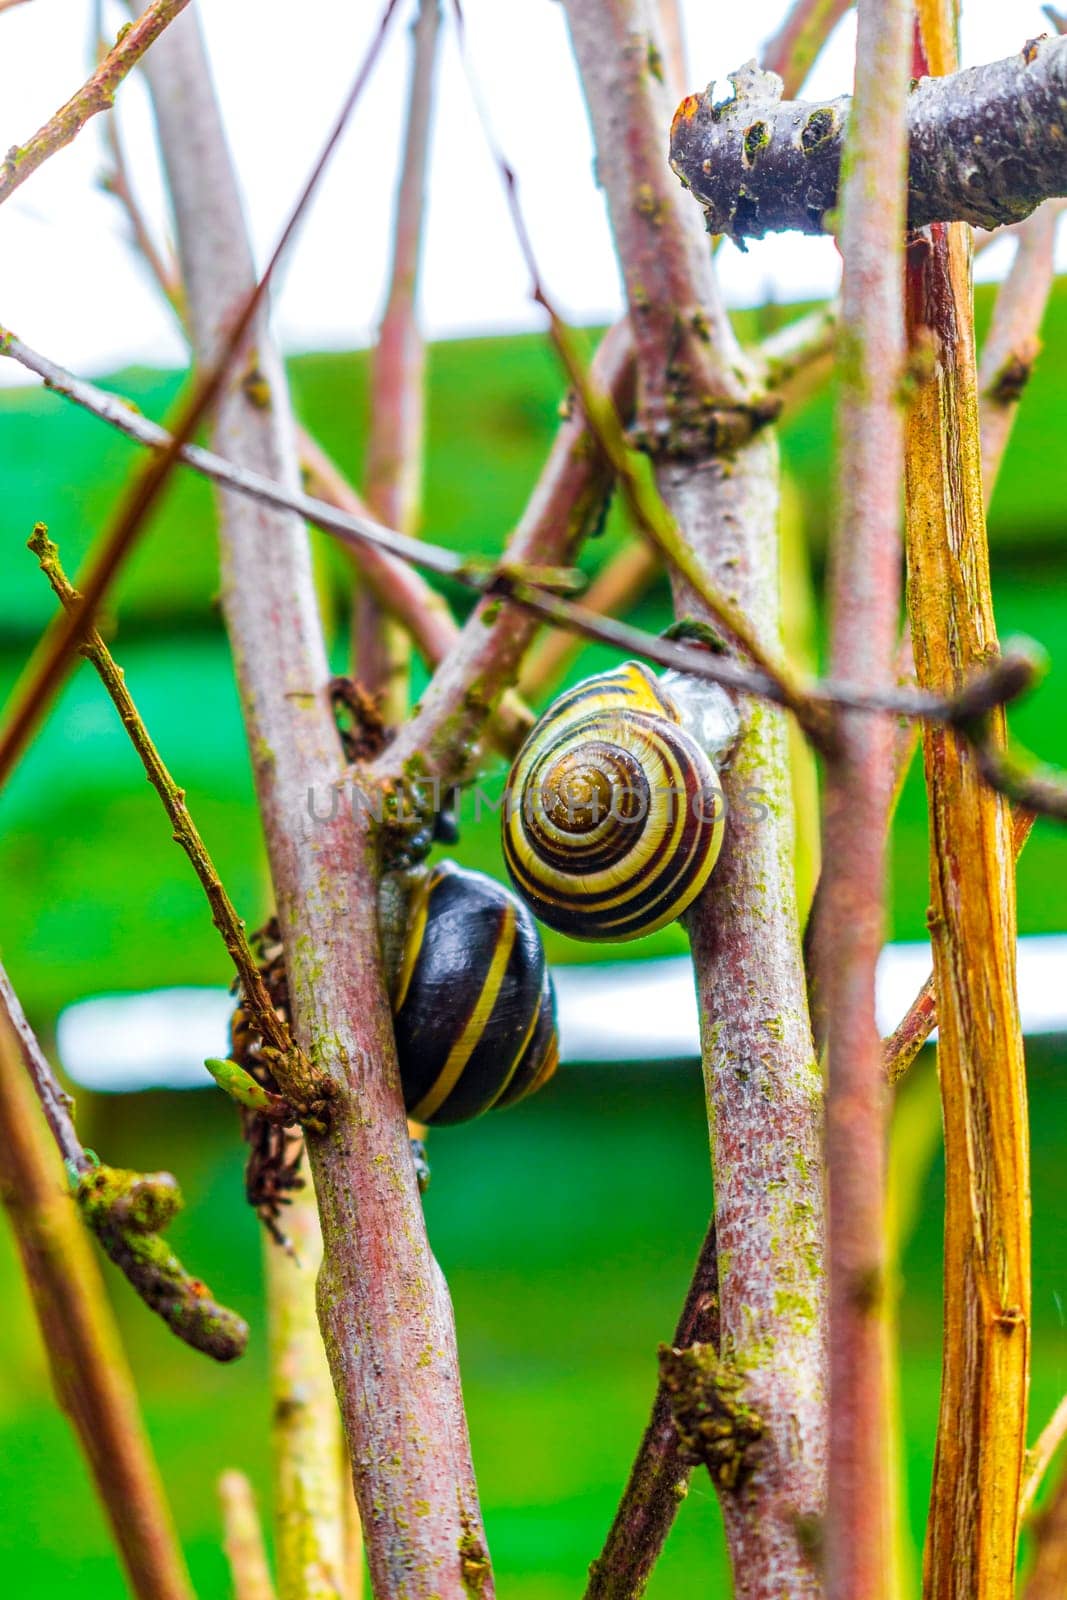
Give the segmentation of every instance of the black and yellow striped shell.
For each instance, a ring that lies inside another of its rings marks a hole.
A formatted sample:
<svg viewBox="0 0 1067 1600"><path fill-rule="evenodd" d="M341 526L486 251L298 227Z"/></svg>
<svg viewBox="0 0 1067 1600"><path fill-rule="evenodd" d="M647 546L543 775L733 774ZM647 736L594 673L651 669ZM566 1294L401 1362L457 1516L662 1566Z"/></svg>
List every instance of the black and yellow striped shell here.
<svg viewBox="0 0 1067 1600"><path fill-rule="evenodd" d="M552 928L583 940L629 940L659 929L679 916L702 890L720 852L725 810L717 769L707 752L681 721L679 709L655 676L639 662L628 662L613 671L589 679L562 695L538 722L517 756L509 780L503 827L504 853L511 880L538 917Z"/></svg>
<svg viewBox="0 0 1067 1600"><path fill-rule="evenodd" d="M543 1086L559 1063L554 994L539 933L527 908L509 891L489 877L445 861L432 868L418 886L409 905L406 933L393 993L394 1026L405 1106L412 1120L430 1125L458 1123L519 1101Z"/></svg>

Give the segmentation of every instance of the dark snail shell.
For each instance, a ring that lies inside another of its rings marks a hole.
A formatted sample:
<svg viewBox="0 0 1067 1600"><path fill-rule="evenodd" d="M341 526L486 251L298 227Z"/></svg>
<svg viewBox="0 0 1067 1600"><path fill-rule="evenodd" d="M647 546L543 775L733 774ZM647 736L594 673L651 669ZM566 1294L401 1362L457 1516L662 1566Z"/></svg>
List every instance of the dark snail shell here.
<svg viewBox="0 0 1067 1600"><path fill-rule="evenodd" d="M467 1121L490 1109L510 1105L541 1088L559 1064L554 994L538 929L526 907L504 887L484 875L443 861L429 872L413 896L393 1001L395 1034L406 1109L413 1120L434 1126Z"/></svg>
<svg viewBox="0 0 1067 1600"><path fill-rule="evenodd" d="M586 680L559 698L533 729L512 767L504 811L503 838L505 861L515 886L537 916L550 927L584 940L628 940L659 929L680 915L703 888L720 852L725 808L717 771L709 756L680 722L678 711L648 668L630 661L611 672Z"/></svg>

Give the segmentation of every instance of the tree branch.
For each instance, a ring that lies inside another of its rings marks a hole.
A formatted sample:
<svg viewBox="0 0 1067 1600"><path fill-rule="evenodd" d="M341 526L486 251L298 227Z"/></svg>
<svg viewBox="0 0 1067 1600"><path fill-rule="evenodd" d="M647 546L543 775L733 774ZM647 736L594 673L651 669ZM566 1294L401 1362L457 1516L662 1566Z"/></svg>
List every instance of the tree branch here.
<svg viewBox="0 0 1067 1600"><path fill-rule="evenodd" d="M478 1582L483 1600L493 1595L460 1394L453 1321L445 1283L430 1254L409 1145L378 939L375 858L367 832L371 807L338 807L335 816L312 823L307 810L308 790L327 791L345 775L328 693L330 677L315 600L306 534L299 518L225 493L220 502L224 612L232 642L288 968L296 1038L336 1087L329 1132L306 1139L322 1224L324 1258L318 1285L319 1317L349 1445L374 1587L397 1600L465 1600L465 1582ZM213 346L219 319L253 279L240 204L195 14L190 12L149 59L149 78L172 195L194 342L201 361ZM223 454L290 487L298 465L283 372L262 319L257 327L257 363L270 397L265 406L234 385L222 398L214 433Z"/></svg>
<svg viewBox="0 0 1067 1600"><path fill-rule="evenodd" d="M928 1600L972 1600L1012 1594L1016 1557L1019 1489L1025 1450L1030 1318L1029 1179L1025 1070L1015 977L1016 939L1013 825L1009 806L986 786L980 760L945 729L929 728L923 738L930 822L931 926L939 1028L938 1061L946 1155L943 1360L941 1402L924 1565ZM951 691L997 647L984 516L968 231L959 223L935 227L909 249L907 280L909 330L919 360L907 423L906 500L909 611L919 684ZM955 65L954 9L949 0L923 0L920 68L949 73ZM1003 741L1003 717L985 718L990 740Z"/></svg>
<svg viewBox="0 0 1067 1600"><path fill-rule="evenodd" d="M625 611L645 593L649 585L663 569L659 554L641 538L628 544L607 563L586 591L583 601L585 608L601 615L616 615ZM527 657L520 676L519 687L524 700L533 703L547 689L559 681L581 648L582 640L575 635L555 630L542 640Z"/></svg>
<svg viewBox="0 0 1067 1600"><path fill-rule="evenodd" d="M254 1493L247 1477L241 1472L230 1470L220 1476L218 1489L223 1518L225 1548L235 1600L275 1600L275 1592L268 1565Z"/></svg>
<svg viewBox="0 0 1067 1600"><path fill-rule="evenodd" d="M830 1441L826 1542L828 1600L875 1599L889 1595L891 1533L888 1524L885 1157L887 1100L875 1012L875 972L885 933L887 827L894 784L894 728L844 713L838 720L836 747L827 763L823 819L823 871L814 941L818 988L825 1005L829 1051L826 1135L829 1177ZM905 350L901 289L906 145L905 112L910 55L911 7L907 0L859 0L855 111L849 123L841 233L844 266L838 364L842 381L838 413L837 512L830 556L831 658L835 674L862 677L872 688L895 683L900 586L899 488L903 466L903 422L897 397Z"/></svg>
<svg viewBox="0 0 1067 1600"><path fill-rule="evenodd" d="M1026 1453L1023 1481L1021 1486L1019 1510L1021 1519L1027 1516L1043 1480L1057 1452L1067 1436L1067 1396L1064 1396L1035 1443Z"/></svg>
<svg viewBox="0 0 1067 1600"><path fill-rule="evenodd" d="M1067 193L1067 172L1062 155L1065 132L1063 102L1067 95L1067 41L1046 37L1029 42L1017 56L948 76L920 78L908 100L909 169L907 223L914 230L939 221L963 220L986 230L1021 220L1046 199ZM710 92L686 97L677 111L671 134L671 165L705 210L708 231L743 240L790 228L809 233L834 231L841 157L851 111L849 96L821 103L782 100L781 80L748 64L729 76L734 97L717 105Z"/></svg>
<svg viewBox="0 0 1067 1600"><path fill-rule="evenodd" d="M746 1457L747 1473L717 1484L737 1587L756 1600L810 1600L820 1587L801 1532L821 1512L825 1469L825 1302L821 1277L823 1205L820 1084L812 1055L796 918L786 724L778 712L746 698L740 702L743 738L724 777L729 819L716 870L688 918L697 977L716 1202L722 1361L740 1382L740 1398L766 1422L756 1461ZM780 650L775 440L768 426L731 445L695 425L703 410L751 405L759 391L725 321L698 217L665 170L663 152L668 109L655 75L645 69L655 42L653 18L643 0L565 0L636 338L639 374L638 421L653 457L657 484L706 575L745 617L766 651ZM662 417L694 419L689 454L670 454ZM709 617L695 590L674 576L676 613ZM764 790L768 811L757 821L743 801L749 784Z"/></svg>
<svg viewBox="0 0 1067 1600"><path fill-rule="evenodd" d="M140 1600L192 1600L193 1593L157 1467L139 1409L136 1391L99 1271L69 1195L62 1168L51 1148L24 1081L19 1055L27 1052L24 1032L14 1033L6 1004L0 1011L0 1198L10 1220L32 1300L57 1399L74 1429L126 1569L132 1593Z"/></svg>
<svg viewBox="0 0 1067 1600"><path fill-rule="evenodd" d="M97 1236L101 1246L149 1308L158 1313L179 1338L217 1360L228 1362L244 1353L249 1329L240 1317L215 1302L205 1284L190 1275L159 1235L183 1205L177 1181L168 1173L148 1175L119 1171L96 1163L81 1145L70 1114L70 1098L63 1092L4 971L0 965L0 1024L12 1033L65 1166L85 1222Z"/></svg>
<svg viewBox="0 0 1067 1600"><path fill-rule="evenodd" d="M269 1321L274 1548L280 1600L346 1600L342 1468L344 1463L340 1419L316 1314L315 1281L322 1261L322 1243L314 1191L305 1161L303 1168L304 1186L292 1190L285 1213L285 1235L291 1249L283 1249L266 1233L263 1239Z"/></svg>
<svg viewBox="0 0 1067 1600"><path fill-rule="evenodd" d="M592 1564L584 1600L636 1600L644 1591L688 1485L692 1463L682 1449L675 1420L670 1389L661 1374L656 1392L650 1422L643 1436L621 1500L601 1554ZM697 1344L719 1347L718 1276L715 1224L712 1219L705 1237L671 1345L677 1353Z"/></svg>
<svg viewBox="0 0 1067 1600"><path fill-rule="evenodd" d="M51 156L71 142L91 117L112 107L116 89L149 47L187 4L189 0L152 0L140 17L120 31L117 41L90 78L52 118L23 145L11 147L0 166L0 204L4 201Z"/></svg>
<svg viewBox="0 0 1067 1600"><path fill-rule="evenodd" d="M1018 405L1040 349L1039 333L1055 273L1054 256L1057 228L1064 207L1058 202L1048 202L1020 225L1013 264L998 292L991 324L983 346L978 371L980 406L982 473L987 505L1013 427Z"/></svg>
<svg viewBox="0 0 1067 1600"><path fill-rule="evenodd" d="M1021 1591L1022 1600L1060 1600L1067 1588L1067 1472L1062 1471L1047 1504L1033 1521L1033 1554Z"/></svg>
<svg viewBox="0 0 1067 1600"><path fill-rule="evenodd" d="M418 271L422 240L435 71L441 18L440 0L421 0L412 32L412 57L403 156L397 191L392 265L386 305L371 363L371 398L365 486L367 504L381 521L410 535L416 534L421 502L424 423L425 349L417 314ZM357 584L353 613L353 671L366 691L380 697L385 722L393 727L404 719L408 707L409 645L406 636L382 613L374 596Z"/></svg>

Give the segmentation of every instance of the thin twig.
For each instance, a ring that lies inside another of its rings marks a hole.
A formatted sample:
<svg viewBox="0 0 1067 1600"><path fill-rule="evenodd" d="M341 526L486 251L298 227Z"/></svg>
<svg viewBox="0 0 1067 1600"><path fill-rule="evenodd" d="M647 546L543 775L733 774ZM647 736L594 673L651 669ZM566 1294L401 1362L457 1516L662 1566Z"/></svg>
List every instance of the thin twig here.
<svg viewBox="0 0 1067 1600"><path fill-rule="evenodd" d="M305 1185L293 1191L285 1211L284 1228L290 1250L282 1249L265 1233L263 1243L269 1320L274 1549L279 1591L284 1600L346 1600L343 1511L348 1487L342 1480L342 1437L339 1412L316 1315L315 1284L322 1257L322 1244L314 1191L305 1160L302 1170Z"/></svg>
<svg viewBox="0 0 1067 1600"><path fill-rule="evenodd" d="M266 1555L261 1526L252 1485L244 1473L230 1469L219 1477L218 1490L223 1520L225 1550L229 1568L234 1600L275 1600L275 1592Z"/></svg>
<svg viewBox="0 0 1067 1600"><path fill-rule="evenodd" d="M1020 1492L1019 1509L1020 1518L1026 1518L1043 1480L1056 1454L1067 1435L1067 1394L1061 1400L1035 1443L1026 1453L1023 1476Z"/></svg>
<svg viewBox="0 0 1067 1600"><path fill-rule="evenodd" d="M886 1267L885 1154L887 1104L875 1012L875 972L884 936L887 826L893 788L893 725L841 715L836 748L827 764L824 804L824 868L813 947L829 1042L826 1129L829 1192L830 1386L826 1570L828 1600L875 1600L889 1594L892 1546L886 1511L889 1483L884 1279ZM901 292L911 0L858 0L856 95L849 127L841 228L843 269L837 513L831 556L831 659L835 674L860 677L872 687L895 682L900 582L899 486L903 467L903 422L897 393L906 350Z"/></svg>
<svg viewBox="0 0 1067 1600"><path fill-rule="evenodd" d="M347 545L364 543L450 576L455 582L487 598L488 605L503 599L541 620L657 664L784 705L782 684L729 658L652 636L544 589L523 575L528 569L535 578L542 564L538 559L527 568L523 552L550 553L549 535L562 527L572 541L576 536L565 520L570 515L580 526L603 501L604 483L586 470L582 441L588 438L579 420L578 428L562 430L504 562L498 567L471 563L451 550L420 540L410 541L354 512L345 511L190 444L182 447L179 459L195 470L251 499L295 512ZM173 437L113 395L77 378L32 350L12 334L0 329L0 350L44 377L47 385L149 448L166 448ZM947 723L957 718L955 699L905 689L874 692L851 682L816 680L804 694L819 709L847 708ZM989 689L984 701L988 710L1008 702L1036 680L1039 656L1021 639L978 680ZM621 387L627 380L628 352L621 333L603 367ZM468 623L460 636L493 641L478 611L481 635ZM525 710L511 701L516 732L529 722ZM1050 796L1051 814L1059 815L1062 800L1058 791ZM324 456L312 457L314 474L321 474ZM489 708L476 708L479 727ZM456 711L450 699L441 717ZM469 661L456 672L465 676Z"/></svg>
<svg viewBox="0 0 1067 1600"><path fill-rule="evenodd" d="M371 362L370 424L365 479L366 501L376 518L408 535L416 535L420 512L424 449L425 347L417 315L418 277L424 222L434 83L441 18L440 0L421 0L412 30L411 70L402 162L397 189L392 262L385 308ZM381 611L374 596L358 584L353 607L352 661L355 677L368 692L379 698L385 722L392 727L402 721L407 712L410 646L406 635Z"/></svg>
<svg viewBox="0 0 1067 1600"><path fill-rule="evenodd" d="M13 1229L57 1397L77 1436L126 1569L132 1593L140 1600L192 1600L193 1593L159 1473L139 1409L137 1394L99 1270L68 1194L62 1169L27 1089L19 1056L26 1048L0 1011L0 1197Z"/></svg>
<svg viewBox="0 0 1067 1600"><path fill-rule="evenodd" d="M189 0L153 0L138 19L121 30L115 45L87 81L64 106L24 144L12 147L0 165L0 204L4 201L51 156L71 142L91 117L112 107L117 87L158 37L187 4Z"/></svg>
<svg viewBox="0 0 1067 1600"><path fill-rule="evenodd" d="M4 968L0 964L0 1014L17 1040L23 1063L32 1083L41 1108L68 1173L76 1176L88 1171L93 1165L77 1134L72 1117L73 1100L62 1088L24 1013Z"/></svg>
<svg viewBox="0 0 1067 1600"><path fill-rule="evenodd" d="M111 158L111 168L101 181L105 191L118 201L127 218L133 243L179 323L184 328L183 291L175 260L170 252L165 255L157 244L135 193L129 171L117 113L113 110L106 120L106 135Z"/></svg>
<svg viewBox="0 0 1067 1600"><path fill-rule="evenodd" d="M232 323L228 320L229 307L221 311L211 329L211 362L180 407L170 443L137 475L107 533L101 539L81 588L83 598L75 611L65 612L56 627L48 629L22 683L16 687L7 724L0 735L0 788L5 782L70 666L72 659L102 600L140 534L185 445L222 394L233 365L265 299L272 277L315 193L382 48L398 0L388 0L364 60L318 158L288 218L262 276L243 297Z"/></svg>
<svg viewBox="0 0 1067 1600"><path fill-rule="evenodd" d="M1039 333L1055 273L1054 257L1057 227L1065 205L1049 201L1019 226L1014 261L998 292L990 327L983 346L978 371L980 402L982 469L987 503L1013 427L1018 404L1040 349Z"/></svg>
<svg viewBox="0 0 1067 1600"><path fill-rule="evenodd" d="M297 1049L284 1019L279 1017L265 985L241 920L221 881L206 846L186 806L185 791L178 786L163 761L126 686L124 674L96 629L89 629L80 648L99 675L174 829L174 839L187 856L210 904L213 920L233 961L246 1005L265 1041L285 1058L287 1081L303 1106L319 1098L321 1089L305 1057ZM28 543L63 608L69 612L77 608L79 597L63 570L58 549L42 523L37 525Z"/></svg>
<svg viewBox="0 0 1067 1600"><path fill-rule="evenodd" d="M624 612L643 595L652 581L662 570L661 557L644 541L639 539L625 546L603 568L584 595L584 604L587 609L601 615L613 615ZM520 693L526 702L532 702L561 678L581 648L582 639L556 629L539 643L526 658L519 682Z"/></svg>
<svg viewBox="0 0 1067 1600"><path fill-rule="evenodd" d="M691 1471L691 1463L683 1452L675 1423L670 1391L661 1375L657 1388L651 1415L601 1555L592 1563L584 1600L635 1600L643 1593L672 1524ZM700 1343L719 1348L718 1265L714 1219L702 1245L672 1342L675 1352Z"/></svg>

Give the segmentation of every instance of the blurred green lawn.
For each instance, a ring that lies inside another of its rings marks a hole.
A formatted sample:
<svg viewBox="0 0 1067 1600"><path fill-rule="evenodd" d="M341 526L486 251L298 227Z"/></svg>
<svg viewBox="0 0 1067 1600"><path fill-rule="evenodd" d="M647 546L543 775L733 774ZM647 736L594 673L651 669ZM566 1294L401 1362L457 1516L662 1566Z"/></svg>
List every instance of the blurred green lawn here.
<svg viewBox="0 0 1067 1600"><path fill-rule="evenodd" d="M574 1597L609 1519L653 1389L656 1342L669 1336L711 1200L699 1074L663 1066L567 1071L529 1107L434 1137L428 1225L454 1291L476 1458L502 1592L527 1600ZM0 949L29 1012L47 1038L62 1004L93 992L229 979L217 938L109 703L88 668L79 670L0 802ZM268 1416L258 1233L241 1200L241 1152L227 1104L209 1093L82 1099L84 1137L114 1162L177 1170L190 1203L173 1236L191 1266L252 1321L251 1351L236 1367L219 1370L179 1345L116 1283L115 1298L202 1599L226 1594L212 1484L221 1466L245 1466L266 1494ZM266 910L263 856L225 641L216 611L211 493L186 474L175 485L117 594L115 649L139 705L179 780L237 903L253 924ZM457 548L493 553L515 520L553 428L561 383L544 341L532 337L444 344L432 350L426 531ZM51 1406L41 1353L4 1232L0 1231L0 1288L6 1313L0 1393L0 1557L13 1593L37 1600L78 1588L103 1600L125 1593L65 1423ZM1040 692L1012 718L1019 737L1062 761L1067 703L1067 620L1061 516L1067 501L1067 456L1050 447L1066 420L1067 291L1053 295L1043 355L1009 452L990 522L1001 634L1025 630L1046 644L1056 665ZM135 458L132 445L39 390L0 393L5 496L0 504L0 694L14 681L53 602L24 545L35 519L47 520L72 572L102 524ZM1061 1179L1067 1040L1031 1043L1036 1212L1033 1416L1040 1422L1067 1386L1067 1207ZM940 1183L936 1162L919 1195L918 1224L904 1261L903 1385L911 1528L920 1540L938 1399ZM355 475L366 428L366 357L319 354L291 363L296 402L312 428ZM650 1593L658 1599L711 1591L723 1572L718 1516L707 1479L697 1477ZM819 580L830 497L830 396L807 404L782 430L785 464L797 486ZM922 782L912 773L894 832L893 917L896 937L923 937L928 893ZM1020 926L1031 932L1067 929L1067 851L1061 830L1038 827L1020 865ZM342 569L335 551L316 535L325 609L335 628L336 666L344 666ZM163 415L177 388L173 375L120 373L113 384L153 415ZM675 928L620 953L550 939L556 961L684 949ZM500 873L495 827L469 828L456 855ZM622 529L617 512L582 561L593 572L617 545ZM633 620L660 628L668 615L662 586L633 611ZM607 661L591 646L575 675Z"/></svg>

